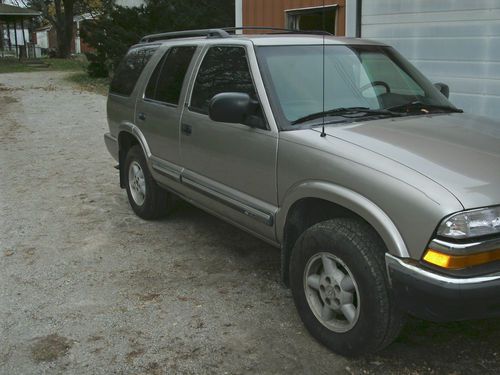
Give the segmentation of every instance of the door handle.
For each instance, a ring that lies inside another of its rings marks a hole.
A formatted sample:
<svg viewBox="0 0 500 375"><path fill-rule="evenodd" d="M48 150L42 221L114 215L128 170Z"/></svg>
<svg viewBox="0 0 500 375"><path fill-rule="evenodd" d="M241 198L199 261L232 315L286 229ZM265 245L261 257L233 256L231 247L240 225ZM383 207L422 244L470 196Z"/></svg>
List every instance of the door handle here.
<svg viewBox="0 0 500 375"><path fill-rule="evenodd" d="M139 112L138 115L138 119L142 121L145 121L146 119L146 114L142 112Z"/></svg>
<svg viewBox="0 0 500 375"><path fill-rule="evenodd" d="M187 124L182 124L181 126L181 130L183 134L188 135L188 136L192 134L192 126Z"/></svg>

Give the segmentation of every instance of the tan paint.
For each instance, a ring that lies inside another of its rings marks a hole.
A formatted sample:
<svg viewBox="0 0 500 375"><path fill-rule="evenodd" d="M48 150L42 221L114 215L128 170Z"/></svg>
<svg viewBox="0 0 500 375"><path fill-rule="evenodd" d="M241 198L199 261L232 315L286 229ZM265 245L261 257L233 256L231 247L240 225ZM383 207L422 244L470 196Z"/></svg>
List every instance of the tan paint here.
<svg viewBox="0 0 500 375"><path fill-rule="evenodd" d="M281 28L286 27L285 10L313 7L320 7L324 5L338 5L336 35L341 36L345 36L345 0L257 0L243 0L243 26L256 26L277 27Z"/></svg>

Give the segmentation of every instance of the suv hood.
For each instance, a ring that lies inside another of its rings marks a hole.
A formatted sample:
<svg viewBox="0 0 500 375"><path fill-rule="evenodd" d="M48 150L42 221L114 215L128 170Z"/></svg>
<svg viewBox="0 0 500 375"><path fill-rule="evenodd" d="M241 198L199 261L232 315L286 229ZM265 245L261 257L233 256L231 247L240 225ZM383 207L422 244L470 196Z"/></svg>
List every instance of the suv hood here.
<svg viewBox="0 0 500 375"><path fill-rule="evenodd" d="M426 176L450 191L462 204L466 209L500 204L500 123L481 117L462 114L437 114L367 121L340 127L336 126L325 126L325 132L329 135L357 145L398 162Z"/></svg>

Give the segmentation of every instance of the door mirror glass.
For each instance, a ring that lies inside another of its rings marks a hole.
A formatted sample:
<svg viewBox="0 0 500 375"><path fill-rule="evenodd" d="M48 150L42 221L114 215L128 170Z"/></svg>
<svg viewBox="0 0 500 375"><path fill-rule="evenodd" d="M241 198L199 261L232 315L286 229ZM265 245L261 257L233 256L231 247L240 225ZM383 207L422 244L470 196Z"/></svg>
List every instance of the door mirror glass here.
<svg viewBox="0 0 500 375"><path fill-rule="evenodd" d="M449 98L449 87L447 84L443 83L434 83L434 85L441 93L442 94L447 98Z"/></svg>
<svg viewBox="0 0 500 375"><path fill-rule="evenodd" d="M247 124L247 117L252 113L252 108L259 103L252 100L248 94L244 93L230 92L216 94L211 100L209 104L209 116L211 120L219 122Z"/></svg>

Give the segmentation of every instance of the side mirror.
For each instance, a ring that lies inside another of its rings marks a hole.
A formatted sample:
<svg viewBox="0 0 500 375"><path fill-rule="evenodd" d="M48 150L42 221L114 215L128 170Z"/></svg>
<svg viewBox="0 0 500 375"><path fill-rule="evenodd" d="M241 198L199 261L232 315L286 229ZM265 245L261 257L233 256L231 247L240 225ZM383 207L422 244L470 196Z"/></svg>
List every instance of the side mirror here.
<svg viewBox="0 0 500 375"><path fill-rule="evenodd" d="M245 121L250 112L253 105L252 101L249 95L245 93L228 92L226 93L221 93L214 96L209 103L209 116L211 120L219 122L234 123L245 123Z"/></svg>
<svg viewBox="0 0 500 375"><path fill-rule="evenodd" d="M442 94L447 98L449 98L449 87L447 84L443 83L434 83L434 85L441 93Z"/></svg>

